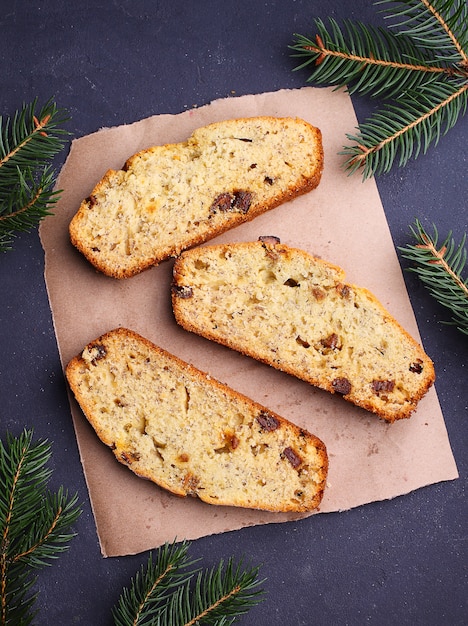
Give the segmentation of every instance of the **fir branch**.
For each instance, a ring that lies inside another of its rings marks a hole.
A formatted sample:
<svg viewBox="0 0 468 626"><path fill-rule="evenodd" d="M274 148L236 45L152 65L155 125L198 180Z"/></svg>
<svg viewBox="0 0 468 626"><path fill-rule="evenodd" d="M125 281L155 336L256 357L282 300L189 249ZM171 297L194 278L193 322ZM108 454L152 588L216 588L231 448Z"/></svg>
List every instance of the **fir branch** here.
<svg viewBox="0 0 468 626"><path fill-rule="evenodd" d="M5 251L11 248L14 236L17 231L28 231L49 213L59 198L60 191L54 191L55 175L49 162L63 149L68 132L61 127L68 118L65 112L61 110L50 100L38 110L36 99L31 104L25 105L10 118L0 117L0 251Z"/></svg>
<svg viewBox="0 0 468 626"><path fill-rule="evenodd" d="M54 494L47 490L47 484L52 472L45 466L50 458L50 444L46 441L32 442L32 431L25 431L17 438L7 434L5 446L0 440L0 624L29 624L33 618L33 606L37 595L29 593L37 578L31 574L31 569L46 566L67 548L74 534L69 530L80 514L76 495L71 497L61 488Z"/></svg>
<svg viewBox="0 0 468 626"><path fill-rule="evenodd" d="M189 559L187 555L189 544L185 540L179 546L175 543L171 544L165 543L158 551L154 562L152 553L150 553L146 568L142 567L132 580L130 587L123 590L118 603L113 610L114 623L118 626L140 625L152 623L163 610L164 604L173 590L187 581L194 575L195 571L190 569L196 561Z"/></svg>
<svg viewBox="0 0 468 626"><path fill-rule="evenodd" d="M406 165L410 158L416 158L421 152L425 154L431 144L437 144L441 136L447 133L456 123L460 115L465 113L468 103L468 83L460 85L440 84L432 84L419 92L409 91L400 97L398 104L388 104L382 111L378 111L365 122L360 125L358 135L347 134L347 138L355 143L351 146L345 147L341 153L349 157L345 165L350 173L361 168L365 179L376 173L387 173L397 159L400 167Z"/></svg>
<svg viewBox="0 0 468 626"><path fill-rule="evenodd" d="M296 35L297 43L291 48L296 51L292 56L306 58L305 62L295 68L295 72L315 63L314 71L307 80L320 84L325 84L348 88L350 94L356 93L373 97L395 97L405 89L415 89L436 79L439 74L452 75L451 69L443 65L433 62L429 54L415 46L410 37L399 37L391 31L345 20L342 29L333 18L329 18L329 29L320 19L314 20L318 33L313 40L302 35Z"/></svg>
<svg viewBox="0 0 468 626"><path fill-rule="evenodd" d="M376 4L386 5L390 4L390 8L383 11L387 12L387 18L395 19L401 32L418 42L422 42L426 48L431 49L435 52L437 58L458 63L467 70L468 54L468 35L467 31L468 9L466 2L455 2L451 0L400 0L396 2L392 0L379 0ZM396 5L400 5L399 10Z"/></svg>
<svg viewBox="0 0 468 626"><path fill-rule="evenodd" d="M242 571L240 563L236 568L230 558L225 567L223 560L216 566L209 570L200 572L196 580L195 588L192 593L188 584L180 588L173 596L166 610L162 616L161 626L195 626L199 624L232 624L237 617L244 614L261 600L261 592L257 588L259 584L258 577L258 568Z"/></svg>
<svg viewBox="0 0 468 626"><path fill-rule="evenodd" d="M417 219L415 225L410 228L416 244L399 248L403 257L413 262L414 266L409 268L410 271L415 272L434 298L443 306L451 311L452 315L451 321L446 323L454 325L464 334L468 336L468 278L463 278L462 274L466 267L467 253L465 246L467 234L463 235L461 242L457 246L450 232L440 246L438 245L439 236L436 226L433 224L433 236L429 235Z"/></svg>
<svg viewBox="0 0 468 626"><path fill-rule="evenodd" d="M349 156L343 166L350 173L360 170L364 179L379 173L388 172L396 161L400 167L437 143L440 137L453 127L461 115L465 115L468 102L468 10L465 0L401 0L397 2L381 0L374 4L385 5L386 16L395 18L400 31L372 27L346 20L341 28L336 21L330 18L328 27L319 19L315 19L317 34L312 38L295 34L294 56L306 58L295 70L314 66L307 81L347 88L349 93L384 98L384 105L367 120L358 126L357 133L347 135L352 144L344 147L342 154Z"/></svg>
<svg viewBox="0 0 468 626"><path fill-rule="evenodd" d="M191 568L196 561L189 560L187 554L189 543L184 541L179 547L175 544L166 544L159 549L154 560L150 553L146 570L142 568L132 581L130 587L124 590L113 612L115 626L143 626L147 624L162 626L193 626L197 624L232 624L237 617L244 614L261 600L262 591L258 589L258 568L243 570L240 563L235 567L231 558L225 566L223 561L208 571Z"/></svg>

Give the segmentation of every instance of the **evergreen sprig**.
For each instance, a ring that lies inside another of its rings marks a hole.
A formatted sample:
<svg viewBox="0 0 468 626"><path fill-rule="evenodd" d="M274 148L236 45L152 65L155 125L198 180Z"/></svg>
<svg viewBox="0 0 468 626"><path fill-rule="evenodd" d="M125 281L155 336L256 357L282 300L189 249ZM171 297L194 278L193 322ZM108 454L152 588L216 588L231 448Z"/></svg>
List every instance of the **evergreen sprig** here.
<svg viewBox="0 0 468 626"><path fill-rule="evenodd" d="M62 127L68 118L65 111L58 108L51 99L43 107L38 108L36 98L32 103L25 105L11 117L0 117L0 251L9 250L16 232L29 230L38 224L40 220L50 213L60 196L60 191L53 191L56 177L50 161L63 149L68 133Z"/></svg>
<svg viewBox="0 0 468 626"><path fill-rule="evenodd" d="M384 100L383 106L357 127L357 133L346 135L351 143L340 153L346 156L345 169L351 173L360 170L364 179L379 173L387 173L396 161L402 166L437 143L440 137L455 125L461 115L465 114L468 103L468 8L466 0L379 0L375 5L382 5L385 18L395 20L388 28L374 27L345 19L341 27L336 20L329 18L328 24L319 19L315 19L316 35L312 38L296 33L293 56L306 59L294 69L314 68L307 81L339 87L346 87L351 94L367 95Z"/></svg>
<svg viewBox="0 0 468 626"><path fill-rule="evenodd" d="M189 544L185 541L178 545L165 543L157 552L156 559L152 558L154 553L150 553L146 567L142 567L132 580L130 587L124 588L117 604L113 610L113 615L116 626L126 626L130 624L141 625L151 623L161 612L166 601L175 588L182 585L194 575L194 570L189 569L197 561L189 560L187 555Z"/></svg>
<svg viewBox="0 0 468 626"><path fill-rule="evenodd" d="M451 231L440 246L437 227L433 224L433 234L429 235L417 219L415 225L410 228L416 243L399 248L403 257L408 259L414 264L408 270L415 272L434 298L443 306L451 311L452 317L448 323L456 326L463 334L468 335L468 277L463 278L463 273L466 267L467 253L465 246L467 236L466 232L458 244L454 240Z"/></svg>
<svg viewBox="0 0 468 626"><path fill-rule="evenodd" d="M46 466L51 454L50 444L45 439L34 443L32 431L25 431L18 437L7 434L5 444L0 440L0 623L5 626L9 625L20 626L31 623L34 616L33 607L37 595L30 592L37 578L30 571L47 565L65 551L74 535L69 529L81 513L76 495L69 497L62 487L55 493L51 493L46 487L52 472Z"/></svg>
<svg viewBox="0 0 468 626"><path fill-rule="evenodd" d="M226 564L222 561L216 566L208 570L196 569L192 567L197 561L190 560L187 554L189 543L185 540L181 545L167 543L158 550L155 558L150 554L146 569L142 568L132 580L130 587L123 590L118 603L113 610L114 623L118 626L139 626L150 625L159 626L230 625L241 615L260 602L263 592L259 589L258 568L250 568L243 570L240 563L236 566L231 558Z"/></svg>

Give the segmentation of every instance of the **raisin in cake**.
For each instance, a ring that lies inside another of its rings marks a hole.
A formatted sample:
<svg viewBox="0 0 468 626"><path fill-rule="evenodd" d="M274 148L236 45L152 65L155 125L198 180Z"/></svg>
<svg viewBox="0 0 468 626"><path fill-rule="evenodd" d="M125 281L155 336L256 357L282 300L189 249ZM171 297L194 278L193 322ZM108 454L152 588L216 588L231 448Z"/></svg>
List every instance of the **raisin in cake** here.
<svg viewBox="0 0 468 626"><path fill-rule="evenodd" d="M186 329L239 351L328 391L334 393L390 422L410 415L435 379L433 364L420 345L412 338L367 289L346 283L343 270L300 250L281 245L276 238L267 237L257 242L206 246L182 253L175 263L172 296L174 314L178 323Z"/></svg>
<svg viewBox="0 0 468 626"><path fill-rule="evenodd" d="M117 278L129 277L212 237L253 218L264 212L315 188L320 182L323 166L323 151L320 131L303 120L296 118L254 117L217 122L198 129L185 142L154 147L142 151L128 159L122 170L109 170L81 205L69 225L71 242L98 270Z"/></svg>
<svg viewBox="0 0 468 626"><path fill-rule="evenodd" d="M92 342L67 365L66 374L72 390L85 415L102 441L111 447L117 459L139 475L180 496L195 495L207 503L277 511L307 512L316 508L320 503L325 485L328 464L325 446L318 438L168 353L132 331L121 328L109 332Z"/></svg>

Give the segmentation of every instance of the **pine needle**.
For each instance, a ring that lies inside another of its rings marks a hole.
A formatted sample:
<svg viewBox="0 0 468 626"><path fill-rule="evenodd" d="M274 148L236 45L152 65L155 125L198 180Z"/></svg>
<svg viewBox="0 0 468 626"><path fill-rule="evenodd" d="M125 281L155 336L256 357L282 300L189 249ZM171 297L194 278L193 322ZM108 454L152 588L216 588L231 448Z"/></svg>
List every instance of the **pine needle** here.
<svg viewBox="0 0 468 626"><path fill-rule="evenodd" d="M50 100L38 110L36 99L31 104L25 105L10 118L0 117L0 251L10 250L16 233L29 231L47 215L51 214L51 210L59 198L61 191L54 191L56 175L51 166L51 161L63 148L68 133L61 127L68 118L65 112L61 110Z"/></svg>
<svg viewBox="0 0 468 626"><path fill-rule="evenodd" d="M158 550L155 557L150 553L146 569L142 568L133 579L129 588L124 589L118 602L113 611L114 622L116 626L163 626L230 625L241 615L247 613L249 609L260 602L263 593L259 589L258 568L243 569L240 562L236 567L230 558L226 565L222 560L217 566L207 570L193 569L193 564L197 561L189 560L187 554L189 543L185 541L180 545L167 543Z"/></svg>
<svg viewBox="0 0 468 626"><path fill-rule="evenodd" d="M30 571L49 564L68 548L68 544L75 534L69 530L80 514L76 495L71 497L61 487L56 494L48 491L47 485L51 472L46 466L50 456L50 444L46 441L32 442L32 431L25 431L17 438L7 434L5 446L0 440L0 625L22 625L31 623L34 616L33 607L37 595L29 593L36 579Z"/></svg>
<svg viewBox="0 0 468 626"><path fill-rule="evenodd" d="M450 310L452 315L451 320L444 323L455 325L463 334L468 335L468 277L463 279L463 273L466 267L467 253L465 246L467 237L466 232L458 244L454 240L450 231L443 243L439 245L439 236L436 226L433 224L433 235L429 235L417 219L415 225L410 228L416 243L399 248L403 257L409 259L414 265L408 269L417 274L422 282L439 304Z"/></svg>
<svg viewBox="0 0 468 626"><path fill-rule="evenodd" d="M346 137L352 142L340 152L347 157L343 167L351 174L360 171L364 180L376 174L386 173L396 164L402 168L411 159L423 154L456 124L461 115L465 115L468 104L468 11L466 0L381 0L374 3L384 7L385 18L395 21L386 28L375 28L358 22L344 21L342 27L331 17L327 23L319 19L315 20L316 34L312 37L296 34L293 56L306 59L294 70L313 69L307 81L345 88L352 94L366 95L383 100L383 106Z"/></svg>
<svg viewBox="0 0 468 626"><path fill-rule="evenodd" d="M165 543L157 552L155 561L152 553L150 553L146 567L142 567L132 580L129 587L123 589L118 603L113 610L114 623L118 626L139 625L152 623L163 610L164 604L171 595L174 589L188 581L196 572L191 567L197 561L189 560L187 553L189 544L185 541L178 545Z"/></svg>

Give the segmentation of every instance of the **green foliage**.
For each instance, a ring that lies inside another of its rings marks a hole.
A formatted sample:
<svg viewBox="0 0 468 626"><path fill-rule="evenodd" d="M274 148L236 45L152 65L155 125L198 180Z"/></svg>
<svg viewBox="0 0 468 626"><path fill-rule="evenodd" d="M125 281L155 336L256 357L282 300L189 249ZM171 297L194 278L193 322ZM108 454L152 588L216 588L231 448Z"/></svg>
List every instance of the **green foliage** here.
<svg viewBox="0 0 468 626"><path fill-rule="evenodd" d="M165 601L169 598L174 589L183 584L193 576L194 572L188 569L195 563L188 559L187 553L189 544L183 541L179 546L175 544L166 544L158 550L156 561L153 561L153 554L150 553L146 569L142 567L132 580L130 587L123 589L118 604L114 607L113 614L116 626L126 626L130 624L140 625L152 623L161 612Z"/></svg>
<svg viewBox="0 0 468 626"><path fill-rule="evenodd" d="M389 18L395 19L395 25L414 40L419 45L425 46L428 50L432 50L436 62L459 64L466 60L466 52L468 48L468 31L467 27L468 7L465 1L443 0L400 0L396 2L392 0L379 0L376 5L388 5L384 10Z"/></svg>
<svg viewBox="0 0 468 626"><path fill-rule="evenodd" d="M32 431L25 431L17 438L7 434L5 446L0 440L0 624L19 626L31 623L34 616L33 607L37 595L30 592L37 578L30 571L47 565L67 548L74 534L69 530L80 514L76 496L70 497L61 487L57 493L51 493L46 487L52 472L45 466L51 456L49 443L45 441L32 442Z"/></svg>
<svg viewBox="0 0 468 626"><path fill-rule="evenodd" d="M436 79L439 71L427 71L430 55L419 49L410 37L397 35L387 30L345 20L342 29L333 18L329 18L329 27L320 19L316 20L317 34L313 40L297 34L297 44L294 48L298 52L295 56L306 56L305 62L298 66L296 71L316 63L309 80L319 84L329 84L348 88L349 93L391 98L399 95L401 91L408 89L416 89ZM418 57L422 69L410 71L416 65L415 61Z"/></svg>
<svg viewBox="0 0 468 626"><path fill-rule="evenodd" d="M451 311L452 316L451 321L446 323L455 325L463 334L468 335L468 278L463 279L462 275L466 266L467 252L465 245L467 236L465 232L458 246L455 242L451 231L439 247L438 243L439 237L437 229L434 224L432 237L429 235L417 219L415 225L411 227L412 234L417 243L400 248L402 256L412 261L414 265L408 269L416 273L433 297L443 306Z"/></svg>
<svg viewBox="0 0 468 626"><path fill-rule="evenodd" d="M426 153L431 144L436 145L442 135L455 125L460 114L465 112L468 101L468 82L462 89L454 84L432 83L417 91L407 90L404 99L400 97L397 104L389 104L380 111L375 112L366 122L360 125L358 134L347 134L347 138L355 144L344 148L341 154L348 156L347 168L350 173L362 168L363 178L371 177L375 173L387 173L397 160L399 166L404 166L411 158L415 158L421 153Z"/></svg>
<svg viewBox="0 0 468 626"><path fill-rule="evenodd" d="M0 251L5 251L11 248L13 238L16 232L29 230L48 214L59 198L60 192L54 191L55 175L50 162L63 148L68 133L60 127L67 119L65 112L61 110L50 100L41 108L37 109L37 99L30 104L25 105L10 118L0 117Z"/></svg>
<svg viewBox="0 0 468 626"><path fill-rule="evenodd" d="M364 179L379 173L388 172L395 162L402 166L437 143L440 137L455 125L461 115L465 114L468 103L468 7L465 0L379 0L386 18L395 21L387 28L377 28L345 20L342 26L330 17L327 24L319 19L315 20L316 34L313 38L295 34L294 56L305 59L296 69L313 68L307 81L347 88L351 94L364 95L385 100L382 107L359 126L356 133L346 135L352 144L344 148L342 154L346 156L345 168L351 173L360 170Z"/></svg>
<svg viewBox="0 0 468 626"><path fill-rule="evenodd" d="M114 608L113 615L116 626L140 626L149 625L166 626L213 625L222 626L232 624L237 617L244 614L261 600L262 592L259 588L258 568L242 569L240 564L235 567L231 558L226 565L222 561L210 570L192 569L195 561L189 560L187 554L189 543L185 541L181 544L166 544L157 551L156 560L151 553L146 568L142 568L131 582L130 587L123 590L118 603Z"/></svg>

